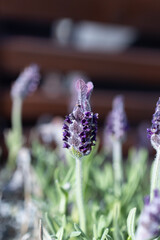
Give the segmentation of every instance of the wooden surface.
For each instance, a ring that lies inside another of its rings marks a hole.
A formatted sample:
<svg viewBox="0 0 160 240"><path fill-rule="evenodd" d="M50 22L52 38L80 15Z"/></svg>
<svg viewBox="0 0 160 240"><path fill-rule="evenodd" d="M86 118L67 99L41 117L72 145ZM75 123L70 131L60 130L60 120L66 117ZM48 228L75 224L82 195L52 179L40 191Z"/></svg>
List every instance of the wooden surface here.
<svg viewBox="0 0 160 240"><path fill-rule="evenodd" d="M14 37L2 40L0 46L0 68L5 71L17 73L21 71L24 67L32 63L38 63L43 72L58 70L65 72L75 70L80 70L86 72L90 76L99 76L117 78L123 83L131 81L135 84L144 84L148 85L153 84L159 86L160 76L160 50L138 49L133 48L122 53L116 54L101 53L82 51L75 49L72 47L61 47L55 44L50 40L40 38L20 37Z"/></svg>
<svg viewBox="0 0 160 240"><path fill-rule="evenodd" d="M112 89L116 88L116 84L119 83L121 94L126 89L124 93L126 100L126 108L132 123L137 124L140 120L150 119L155 107L155 104L159 96L160 68L160 49L134 48L130 48L122 53L110 54L106 52L86 51L78 50L72 46L64 47L60 46L51 40L45 38L21 36L16 37L12 36L1 38L0 43L0 72L17 75L26 66L32 63L39 64L43 74L48 72L59 71L64 74L72 71L79 70L84 72L92 79L97 79L94 84L101 80L103 85L106 87L106 91L96 92L92 100L95 111L100 113L103 120L111 105L112 97L118 92L108 90L106 86L108 81L112 82ZM159 35L160 23L160 1L138 0L133 1L123 0L108 1L88 0L83 0L79 1L71 0L66 1L58 0L33 0L25 0L21 1L17 0L0 0L0 19L14 20L31 22L35 21L46 22L51 22L54 20L65 17L69 17L75 20L91 20L108 23L113 23L137 27L141 32L145 31ZM24 118L35 119L41 114L46 113L65 115L67 109L68 95L64 96L60 96L54 99L49 99L39 92L26 100L24 107ZM1 93L1 100L0 113L9 119L11 104L8 93ZM144 87L157 89L157 92L134 92L128 84L135 85L137 89Z"/></svg>
<svg viewBox="0 0 160 240"><path fill-rule="evenodd" d="M59 115L63 117L68 114L68 107L70 98L69 94L61 94L58 96L50 98L44 93L40 90L33 95L29 97L24 101L23 110L23 118L30 121L36 120L43 114L50 114L54 116ZM129 121L131 125L138 125L143 121L147 121L151 122L152 116L154 112L155 106L159 96L159 92L152 94L154 93L135 92L129 93L124 91L120 93L123 94L125 99L125 107ZM112 91L99 91L95 89L91 99L92 111L99 113L99 121L102 125L106 116L111 109L112 105L112 99L120 92ZM7 119L11 118L10 117L11 107L11 101L10 97L9 92L0 92L1 100L0 115Z"/></svg>
<svg viewBox="0 0 160 240"><path fill-rule="evenodd" d="M122 53L112 54L103 52L87 51L82 51L75 48L73 46L63 47L48 39L21 36L13 37L14 29L10 33L7 27L7 34L3 33L0 42L0 81L3 81L1 73L6 73L11 76L19 74L24 67L32 63L39 64L43 74L58 70L64 74L74 70L79 70L84 72L92 79L98 79L94 81L95 89L91 100L92 106L92 110L99 113L99 124L102 128L106 116L111 108L113 98L118 94L123 94L125 98L125 107L129 123L132 129L129 138L126 143L129 146L138 144L137 133L139 124L144 121L148 121L150 125L155 106L159 96L160 84L160 49L144 48L130 48ZM35 22L44 26L50 26L54 20L65 18L71 18L76 21L84 20L88 20L111 24L116 24L135 27L141 35L148 36L151 41L154 36L160 37L160 1L140 0L113 0L83 0L79 1L73 0L20 0L0 0L0 20L4 23L8 21L22 23L31 24ZM68 113L68 108L70 97L68 93L49 97L39 89L37 92L24 101L23 112L23 120L31 125L36 122L39 117L44 114L49 114L55 116L59 115L63 117ZM11 102L8 85L7 91L0 91L0 116L3 121L9 123L11 111ZM120 91L109 91L107 87L108 80L112 85L112 89L116 88L116 84L119 84ZM96 86L101 79L101 86L105 86L106 90L97 90ZM137 86L138 92L132 90L129 84ZM139 91L146 88L152 91L145 92ZM0 140L2 140L2 131L1 133ZM146 134L146 127L143 132ZM1 29L5 29L5 24ZM9 37L4 38L5 34Z"/></svg>
<svg viewBox="0 0 160 240"><path fill-rule="evenodd" d="M88 20L104 22L120 24L134 26L144 31L152 31L156 33L160 26L160 1L156 0L155 1L145 0L136 0L132 1L124 0L116 0L112 1L106 0L83 0L79 1L71 0L64 1L66 0L25 0L21 1L17 0L0 0L0 17L3 18L26 19L30 20L51 21L60 18L68 17L76 20L80 20L84 19Z"/></svg>

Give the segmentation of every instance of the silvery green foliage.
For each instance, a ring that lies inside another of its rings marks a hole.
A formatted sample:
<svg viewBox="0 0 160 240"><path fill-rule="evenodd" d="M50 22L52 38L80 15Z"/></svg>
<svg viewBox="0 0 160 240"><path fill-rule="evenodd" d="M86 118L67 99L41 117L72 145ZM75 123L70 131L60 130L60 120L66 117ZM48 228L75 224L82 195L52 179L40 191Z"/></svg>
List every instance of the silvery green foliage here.
<svg viewBox="0 0 160 240"><path fill-rule="evenodd" d="M136 204L137 213L139 213L143 204L144 191L149 187L145 177L147 165L146 163L147 157L147 151L144 149L133 149L129 152L129 156L124 165L125 182L122 186L122 191L120 196L115 194L113 190L114 186L114 171L111 162L105 160L106 156L102 152L98 153L96 146L92 146L92 151L80 148L82 143L90 142L89 135L86 130L90 131L93 123L93 115L90 107L89 100L93 86L92 82L85 84L83 80L79 80L76 87L78 95L78 100L74 109L66 118L63 127L63 140L66 148L72 151L72 154L66 154L70 151L66 151L64 158L60 158L55 151L50 152L42 146L38 144L34 144L33 154L37 161L35 165L35 170L42 185L43 195L41 199L44 205L43 211L48 213L46 215L46 225L52 239L71 240L69 239L88 240L125 240L128 236L128 240L134 239L135 209L132 209ZM75 204L75 198L74 193L75 187L74 182L75 178L74 171L75 163L74 159L75 155L84 156L83 167L83 180L84 198L86 217L86 229L85 234L78 224L78 211ZM119 123L115 122L113 134L115 129L119 131L117 135L120 141L123 140L124 135L121 126L123 125L123 130L126 130L126 117L119 117ZM123 105L119 99L114 102L115 114L114 116L117 122L116 113L122 115ZM132 210L128 217L128 212L131 208ZM76 135L76 140L72 139ZM127 231L127 223L128 225L128 234ZM84 125L87 128L83 129ZM83 134L87 135L84 138Z"/></svg>
<svg viewBox="0 0 160 240"><path fill-rule="evenodd" d="M132 240L136 239L135 238L135 222L136 208L132 208L129 213L127 220L127 226L129 238L130 236Z"/></svg>
<svg viewBox="0 0 160 240"><path fill-rule="evenodd" d="M79 226L74 226L74 222L78 223L77 216L77 211L74 205L75 198L74 195L74 161L72 155L68 153L65 160L59 158L55 151L47 149L43 146L37 143L34 143L32 153L36 161L34 161L34 168L41 184L43 195L40 199L40 206L45 216L44 223L53 239L57 239L57 233L62 226L64 229L63 236L63 240L69 240L74 238L76 240L82 240L86 239L91 240L126 240L128 236L127 229L127 223L128 211L134 207L137 202L137 218L143 203L144 190L148 188L148 182L142 180L146 179L147 153L145 149L138 150L134 149L130 150L128 158L125 163L126 182L123 188L122 195L120 199L115 198L113 191L114 182L112 165L108 160L107 163L102 153L97 153L97 149L95 146L89 155L85 156L85 161L83 161L84 193L85 208L87 220L87 232L85 236Z"/></svg>
<svg viewBox="0 0 160 240"><path fill-rule="evenodd" d="M19 76L14 83L11 90L11 94L12 98L18 98L16 97L23 99L28 95L36 90L40 80L40 76L39 69L38 65L34 64L33 64L28 67L27 67L21 72Z"/></svg>

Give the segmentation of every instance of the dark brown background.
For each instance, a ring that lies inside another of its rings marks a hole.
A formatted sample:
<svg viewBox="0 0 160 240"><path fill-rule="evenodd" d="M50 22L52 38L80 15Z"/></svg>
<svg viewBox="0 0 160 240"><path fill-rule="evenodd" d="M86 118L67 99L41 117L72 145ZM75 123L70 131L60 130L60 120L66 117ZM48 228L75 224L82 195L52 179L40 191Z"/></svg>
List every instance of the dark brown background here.
<svg viewBox="0 0 160 240"><path fill-rule="evenodd" d="M11 83L15 80L19 73L23 68L31 63L36 63L40 65L42 76L42 83L44 84L46 74L50 72L57 72L63 77L62 86L63 90L58 87L57 91L53 92L53 96L48 96L40 87L38 91L29 98L25 100L23 112L23 121L25 127L32 126L42 114L59 115L64 116L68 111L68 107L70 96L69 91L65 90L65 76L71 71L81 71L93 81L95 88L92 99L92 109L100 114L100 125L102 129L106 115L111 108L111 103L114 96L122 93L125 97L126 110L130 124L130 128L128 145L140 143L145 144L146 133L145 128L142 123L150 125L151 118L155 108L155 104L159 96L160 84L160 1L138 0L133 1L123 0L107 1L93 0L83 0L79 1L73 0L33 0L25 0L21 1L17 0L1 0L0 3L0 121L2 133L3 129L10 126L10 121L11 101L9 93ZM58 20L65 17L73 19L75 24L83 20L95 21L105 24L113 24L133 27L138 31L138 36L135 42L126 50L120 53L112 53L92 51L81 51L70 44L63 46L53 39L51 39L51 27ZM140 131L138 131L140 124L141 126Z"/></svg>

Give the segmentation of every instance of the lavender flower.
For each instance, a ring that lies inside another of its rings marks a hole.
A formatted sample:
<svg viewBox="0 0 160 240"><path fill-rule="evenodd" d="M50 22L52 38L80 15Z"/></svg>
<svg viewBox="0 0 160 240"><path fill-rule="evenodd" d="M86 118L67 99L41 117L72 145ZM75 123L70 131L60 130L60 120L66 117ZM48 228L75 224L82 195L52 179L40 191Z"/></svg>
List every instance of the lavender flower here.
<svg viewBox="0 0 160 240"><path fill-rule="evenodd" d="M76 83L76 89L78 93L78 99L77 103L72 112L72 113L67 116L66 116L63 127L63 134L64 148L69 148L74 156L80 158L85 155L87 155L91 152L92 146L94 146L95 145L97 129L97 124L98 114L92 114L91 109L89 101L91 93L93 89L93 85L91 81L86 84L83 80L78 80Z"/></svg>
<svg viewBox="0 0 160 240"><path fill-rule="evenodd" d="M24 69L24 70L19 76L13 85L11 90L11 94L12 98L16 98L18 97L22 99L23 99L28 95L36 90L39 83L40 77L39 71L39 67L35 64L34 64Z"/></svg>
<svg viewBox="0 0 160 240"><path fill-rule="evenodd" d="M148 240L159 236L160 234L160 196L158 190L155 190L154 193L154 197L151 203L149 198L148 196L145 200L145 206L141 214L139 221L135 240Z"/></svg>
<svg viewBox="0 0 160 240"><path fill-rule="evenodd" d="M148 134L148 138L150 139L152 144L155 149L160 146L160 97L156 105L155 113L153 115L152 124L151 128L148 128L147 130Z"/></svg>
<svg viewBox="0 0 160 240"><path fill-rule="evenodd" d="M113 102L113 106L112 110L109 114L108 118L107 119L107 123L105 132L106 136L106 141L110 141L111 138L109 137L113 137L117 140L122 140L124 139L127 128L127 120L126 115L124 109L123 97L122 96L117 96L114 100Z"/></svg>

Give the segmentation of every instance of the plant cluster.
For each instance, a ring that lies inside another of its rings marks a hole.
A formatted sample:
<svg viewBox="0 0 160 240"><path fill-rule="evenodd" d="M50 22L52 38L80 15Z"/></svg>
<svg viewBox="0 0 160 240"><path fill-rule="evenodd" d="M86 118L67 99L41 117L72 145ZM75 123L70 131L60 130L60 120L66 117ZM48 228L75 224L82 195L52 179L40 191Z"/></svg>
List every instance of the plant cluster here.
<svg viewBox="0 0 160 240"><path fill-rule="evenodd" d="M153 116L152 124L151 128L147 130L151 142L157 153L156 157L152 165L151 177L149 178L150 171L148 161L148 150L143 148L137 149L133 147L128 151L128 157L124 160L123 153L123 143L127 137L126 134L128 126L126 114L124 108L124 101L122 96L118 96L114 99L112 110L108 116L104 130L104 139L102 148L99 151L99 139L97 138L98 120L98 114L92 112L90 104L90 99L93 88L93 82L86 83L82 80L78 80L75 85L75 89L77 93L77 98L73 111L66 117L63 124L61 118L44 125L37 129L44 139L48 139L46 145L34 138L31 145L32 163L32 173L28 170L24 170L28 163L23 161L24 186L26 204L31 200L35 205L41 217L39 231L39 240L67 240L72 239L91 240L142 240L157 239L160 235L160 142L159 128L160 130L160 99L157 103L155 114ZM30 92L36 89L40 77L38 67L34 65L26 69L20 76L13 86L12 91L13 106L12 117L12 129L6 136L9 153L9 159L6 167L11 171L16 168L16 156L25 143L22 133L21 116L21 108L24 97ZM34 183L26 180L34 174L36 177L36 190L29 186ZM55 141L56 145L54 149L48 144L51 141ZM150 190L150 195L143 199ZM21 156L22 160L26 156Z"/></svg>

